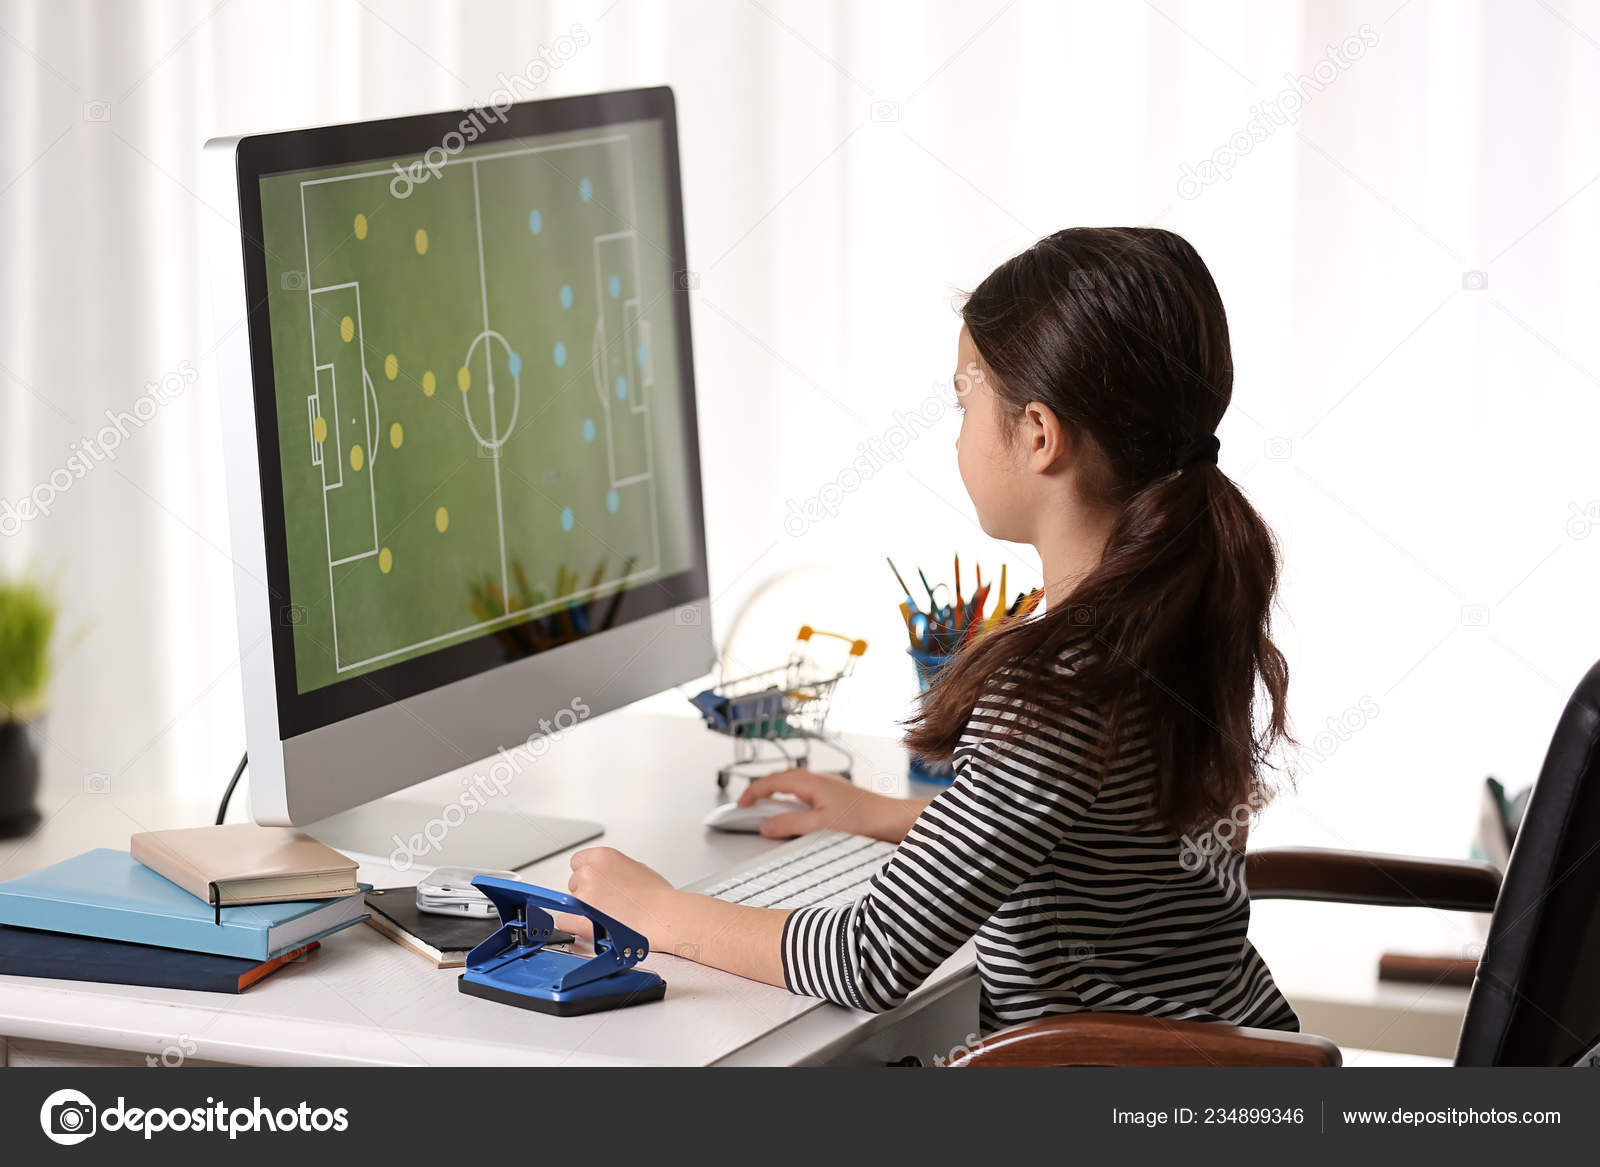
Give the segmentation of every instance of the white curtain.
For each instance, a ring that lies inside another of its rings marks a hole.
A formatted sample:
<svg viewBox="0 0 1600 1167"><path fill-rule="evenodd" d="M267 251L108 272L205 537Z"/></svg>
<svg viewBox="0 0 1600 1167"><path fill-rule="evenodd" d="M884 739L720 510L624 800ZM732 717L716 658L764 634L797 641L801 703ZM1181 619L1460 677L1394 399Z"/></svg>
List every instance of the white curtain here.
<svg viewBox="0 0 1600 1167"><path fill-rule="evenodd" d="M1483 774L1530 782L1566 693L1600 652L1591 594L1600 542L1593 434L1600 419L1596 266L1600 11L1578 2L1048 3L1030 0L924 3L603 0L566 4L355 0L81 3L9 1L0 7L0 247L0 506L38 494L50 514L0 524L0 563L58 574L75 649L62 661L49 728L50 772L85 784L71 805L142 822L177 791L200 806L212 799L243 743L203 225L210 214L197 185L199 147L208 136L476 105L576 23L589 42L544 85L547 96L669 82L679 96L712 579L719 625L772 574L824 564L816 607L875 644L837 714L841 725L880 729L905 711L913 686L883 552L946 576L949 555L1036 583L1027 555L983 539L953 469L954 417L940 414L954 353L953 297L1010 252L1065 224L1149 223L1185 232L1211 264L1230 309L1238 374L1221 459L1282 536L1287 566L1280 633L1294 670L1293 710L1308 751L1300 793L1270 811L1257 838L1460 853ZM74 473L75 444L141 408L113 457ZM894 448L867 473L845 473L864 450ZM837 512L804 524L791 516L813 498Z"/></svg>

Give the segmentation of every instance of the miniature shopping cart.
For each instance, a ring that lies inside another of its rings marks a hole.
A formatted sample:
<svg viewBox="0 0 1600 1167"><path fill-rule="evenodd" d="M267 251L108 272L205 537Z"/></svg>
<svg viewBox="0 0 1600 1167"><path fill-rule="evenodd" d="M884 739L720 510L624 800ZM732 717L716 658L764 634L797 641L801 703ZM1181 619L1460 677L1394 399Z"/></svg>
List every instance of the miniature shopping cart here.
<svg viewBox="0 0 1600 1167"><path fill-rule="evenodd" d="M851 674L867 647L866 641L802 626L786 665L722 682L692 698L708 728L733 738L733 761L717 770L717 785L724 789L733 775L752 778L780 769L809 767L811 742L823 744L843 760L837 771L848 780L853 756L836 738L826 734L825 726L836 685ZM848 646L842 663L831 667L818 663L811 651L813 637L827 637Z"/></svg>

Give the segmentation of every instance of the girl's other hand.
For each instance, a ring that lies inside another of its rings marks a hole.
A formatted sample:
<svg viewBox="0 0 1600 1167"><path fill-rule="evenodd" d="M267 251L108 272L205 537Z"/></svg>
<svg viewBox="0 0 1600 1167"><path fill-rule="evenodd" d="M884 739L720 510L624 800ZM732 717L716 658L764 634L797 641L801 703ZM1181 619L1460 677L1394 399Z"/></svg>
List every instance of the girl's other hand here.
<svg viewBox="0 0 1600 1167"><path fill-rule="evenodd" d="M900 843L927 801L894 798L866 791L837 776L793 769L762 777L750 783L737 802L747 807L759 799L781 794L796 796L809 806L763 820L759 833L772 838L789 838L825 828Z"/></svg>
<svg viewBox="0 0 1600 1167"><path fill-rule="evenodd" d="M577 851L571 858L571 875L567 890L589 905L635 929L650 941L652 949L665 947L669 933L672 900L679 895L669 882L652 869L612 847L600 846ZM583 939L593 940L593 928L587 919L562 913L557 925Z"/></svg>

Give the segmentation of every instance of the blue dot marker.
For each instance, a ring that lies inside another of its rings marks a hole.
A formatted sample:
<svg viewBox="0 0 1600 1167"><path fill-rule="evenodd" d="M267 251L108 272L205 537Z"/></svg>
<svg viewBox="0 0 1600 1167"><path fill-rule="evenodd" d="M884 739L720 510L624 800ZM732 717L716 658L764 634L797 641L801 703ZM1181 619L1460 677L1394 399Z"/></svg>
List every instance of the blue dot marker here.
<svg viewBox="0 0 1600 1167"><path fill-rule="evenodd" d="M557 367L561 367L565 365L567 357L567 352L566 347L562 341L555 344L553 354L554 362Z"/></svg>
<svg viewBox="0 0 1600 1167"><path fill-rule="evenodd" d="M595 421L591 418L585 418L582 429L584 440L591 443L595 440L596 434Z"/></svg>
<svg viewBox="0 0 1600 1167"><path fill-rule="evenodd" d="M518 353L512 352L508 359L508 363L510 372L513 377L519 376L522 368L522 359Z"/></svg>
<svg viewBox="0 0 1600 1167"><path fill-rule="evenodd" d="M561 513L561 522L563 530L569 532L573 530L575 522L574 514L570 507L565 507Z"/></svg>
<svg viewBox="0 0 1600 1167"><path fill-rule="evenodd" d="M563 284L559 294L561 306L565 309L570 309L574 301L573 291L570 285Z"/></svg>
<svg viewBox="0 0 1600 1167"><path fill-rule="evenodd" d="M626 377L618 376L615 382L615 389L616 395L619 400L625 400L628 392L628 383Z"/></svg>
<svg viewBox="0 0 1600 1167"><path fill-rule="evenodd" d="M615 488L608 491L606 499L606 505L609 512L615 514L619 510L620 504L620 498L619 493Z"/></svg>
<svg viewBox="0 0 1600 1167"><path fill-rule="evenodd" d="M636 361L641 366L645 365L647 358L647 351L645 343L641 341L636 345Z"/></svg>
<svg viewBox="0 0 1600 1167"><path fill-rule="evenodd" d="M541 234L542 229L542 216L541 212L537 210L532 210L529 215L528 222L530 232L535 235Z"/></svg>
<svg viewBox="0 0 1600 1167"><path fill-rule="evenodd" d="M616 275L612 275L609 280L608 288L611 298L616 299L620 297L621 289L621 284L620 277Z"/></svg>
<svg viewBox="0 0 1600 1167"><path fill-rule="evenodd" d="M583 201L587 202L591 200L593 191L590 179L584 177L579 184L579 189L580 197Z"/></svg>

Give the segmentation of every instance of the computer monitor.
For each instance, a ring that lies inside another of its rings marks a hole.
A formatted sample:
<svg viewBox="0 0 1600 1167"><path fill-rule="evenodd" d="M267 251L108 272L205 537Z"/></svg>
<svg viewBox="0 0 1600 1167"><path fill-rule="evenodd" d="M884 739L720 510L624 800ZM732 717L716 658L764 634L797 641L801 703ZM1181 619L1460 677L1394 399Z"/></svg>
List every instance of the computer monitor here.
<svg viewBox="0 0 1600 1167"><path fill-rule="evenodd" d="M212 243L224 442L254 820L302 827L362 853L388 854L397 833L419 828L416 811L342 813L424 780L502 754L484 773L495 779L538 758L541 737L705 673L713 664L675 111L671 89L655 88L217 140L204 149L211 209L238 208L237 226L217 219ZM516 856L475 854L482 866L515 866L599 832L599 825L518 819L510 824ZM481 839L495 820L493 805L470 816Z"/></svg>

